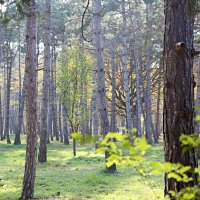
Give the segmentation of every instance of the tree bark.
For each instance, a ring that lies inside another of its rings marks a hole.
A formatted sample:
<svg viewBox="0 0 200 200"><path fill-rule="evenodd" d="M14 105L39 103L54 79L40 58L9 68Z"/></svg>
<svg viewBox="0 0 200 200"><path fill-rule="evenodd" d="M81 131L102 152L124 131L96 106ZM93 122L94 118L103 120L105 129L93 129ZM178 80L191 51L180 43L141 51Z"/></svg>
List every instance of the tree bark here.
<svg viewBox="0 0 200 200"><path fill-rule="evenodd" d="M131 115L131 109L130 98L129 81L129 73L128 69L127 52L127 22L125 10L125 0L121 0L122 18L123 18L122 31L123 29L122 36L122 47L123 45L122 52L122 65L123 75L124 89L125 93L126 109L126 116L127 128L131 133L131 129L133 128L133 123Z"/></svg>
<svg viewBox="0 0 200 200"><path fill-rule="evenodd" d="M111 114L110 127L110 131L113 132L117 132L116 119L116 95L115 91L116 87L116 77L115 75L116 71L116 67L115 62L114 51L111 56L111 60L112 74L111 84L112 88L112 95L111 110Z"/></svg>
<svg viewBox="0 0 200 200"><path fill-rule="evenodd" d="M97 67L97 82L98 88L99 102L100 100L99 107L100 119L102 135L105 136L109 131L109 123L108 116L107 103L106 96L105 77L104 64L103 47L104 49L103 40L103 36L101 26L101 13L102 7L101 0L93 0L93 6L92 4L93 10L93 23L94 39L95 51L96 55ZM115 164L110 167L107 167L107 170L112 172L116 171L116 166ZM109 158L109 154L107 151L105 154L105 158Z"/></svg>
<svg viewBox="0 0 200 200"><path fill-rule="evenodd" d="M181 163L182 165L191 166L193 170L197 165L194 150L192 147L187 153L183 153L179 139L182 134L191 135L194 131L194 110L193 65L192 48L193 50L193 37L194 15L194 10L192 9L191 0L165 0L165 24L164 47L164 69L165 73L164 92L164 111L163 115L164 119L164 139L165 161L173 163ZM178 192L183 188L197 184L197 178L196 174L193 174L193 181L187 182L189 183L178 182L174 179L168 179L167 174L165 174L165 195L171 190Z"/></svg>
<svg viewBox="0 0 200 200"><path fill-rule="evenodd" d="M50 42L51 38L50 37L50 30L51 10L51 0L45 0L45 24L45 28L44 47L44 62L43 81L42 100L41 119L41 127L40 142L38 160L40 162L46 162L47 160L47 145L46 147L47 141L47 121L48 103L49 85L50 69L51 61Z"/></svg>
<svg viewBox="0 0 200 200"><path fill-rule="evenodd" d="M69 144L69 134L67 120L67 114L63 106L63 132L64 140L64 144L67 145Z"/></svg>
<svg viewBox="0 0 200 200"><path fill-rule="evenodd" d="M1 91L2 90L0 86L0 141L4 140L3 139L3 123L2 110L2 104Z"/></svg>
<svg viewBox="0 0 200 200"><path fill-rule="evenodd" d="M36 170L37 143L36 124L37 113L36 110L36 103L37 87L36 78L37 74L36 69L36 5L35 0L29 0L28 12L26 26L26 54L25 67L27 75L27 87L26 108L27 126L28 130L27 135L26 156L24 176L23 183L21 198L19 198L25 200L34 198L34 189Z"/></svg>

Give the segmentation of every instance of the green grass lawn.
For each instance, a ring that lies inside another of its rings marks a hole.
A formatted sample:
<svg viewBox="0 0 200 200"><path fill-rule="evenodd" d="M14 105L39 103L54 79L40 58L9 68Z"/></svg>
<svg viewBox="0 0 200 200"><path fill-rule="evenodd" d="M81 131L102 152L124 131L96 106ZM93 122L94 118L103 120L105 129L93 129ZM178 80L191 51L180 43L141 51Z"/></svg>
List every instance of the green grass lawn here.
<svg viewBox="0 0 200 200"><path fill-rule="evenodd" d="M48 145L48 162L45 164L37 164L37 168L35 190L35 199L56 199L83 200L85 199L92 200L148 200L159 199L163 194L163 177L162 175L145 178L138 174L130 168L118 168L117 173L111 174L105 172L105 165L103 155L94 153L94 145L77 145L77 156L73 158L72 145L65 146L59 142L53 142ZM20 146L8 145L3 142L0 142L0 200L17 200L20 196L24 169L25 149L25 140ZM150 160L162 161L163 157L163 149L161 145L153 145L147 155Z"/></svg>

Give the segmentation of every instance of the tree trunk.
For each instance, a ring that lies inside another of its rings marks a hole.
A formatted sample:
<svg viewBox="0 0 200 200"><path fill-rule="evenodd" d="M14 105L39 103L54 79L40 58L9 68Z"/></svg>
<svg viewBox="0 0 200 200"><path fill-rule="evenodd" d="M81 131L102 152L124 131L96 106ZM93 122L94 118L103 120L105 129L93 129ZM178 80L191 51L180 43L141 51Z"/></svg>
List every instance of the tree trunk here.
<svg viewBox="0 0 200 200"><path fill-rule="evenodd" d="M19 103L18 118L18 126L15 138L14 144L20 144L20 136L22 129L23 113L24 110L25 98L27 91L26 79L27 79L26 77L27 75L25 70L24 74L23 85L20 97L18 98L20 98Z"/></svg>
<svg viewBox="0 0 200 200"><path fill-rule="evenodd" d="M112 88L112 95L111 110L111 114L110 127L110 131L113 132L117 132L116 119L116 95L115 91L116 83L116 75L115 77L116 69L115 60L113 59L115 59L114 55L114 51L111 56L111 60L112 74L111 84Z"/></svg>
<svg viewBox="0 0 200 200"><path fill-rule="evenodd" d="M165 0L165 25L164 48L164 68L165 72L164 93L164 139L165 161L173 163L180 163L186 166L191 166L193 170L197 165L194 150L192 147L187 153L182 153L181 144L179 141L181 134L191 135L194 131L194 110L193 65L193 59L192 55L193 43L194 9L192 9L193 5L191 0L177 0L176 2L173 0ZM189 183L178 182L174 179L168 179L167 174L165 174L165 195L171 190L178 192L183 188L197 184L197 178L196 174L193 174L193 181L187 182Z"/></svg>
<svg viewBox="0 0 200 200"><path fill-rule="evenodd" d="M103 36L101 28L101 13L102 9L101 0L94 0L92 5L93 9L93 23L94 39L95 51L96 55L97 67L97 81L98 89L99 101L100 101L99 105L100 119L102 135L105 136L109 131L109 123L108 116L107 103L106 96L105 77L104 64L103 47L104 49L103 40ZM107 167L107 170L112 172L116 171L116 166L115 164L110 167ZM107 151L105 154L105 158L109 158L109 154Z"/></svg>
<svg viewBox="0 0 200 200"><path fill-rule="evenodd" d="M3 139L3 124L2 111L2 104L1 91L2 90L0 86L0 141L4 140Z"/></svg>
<svg viewBox="0 0 200 200"><path fill-rule="evenodd" d="M135 62L135 66L136 80L136 102L137 106L136 104L137 110L137 134L140 138L142 136L141 123L142 112L141 107L141 99L140 84L140 72L139 67L136 56L136 47L132 47L133 49L133 54Z"/></svg>
<svg viewBox="0 0 200 200"><path fill-rule="evenodd" d="M60 138L60 142L63 142L63 137L62 122L62 110L63 112L61 101L61 96L59 99L59 109L58 113L59 121L59 128Z"/></svg>
<svg viewBox="0 0 200 200"><path fill-rule="evenodd" d="M155 135L154 140L157 144L159 139L160 133L160 121L161 123L160 114L160 104L161 88L162 72L162 64L158 67L160 67L159 70L158 86L158 92L157 99L156 114L156 120Z"/></svg>
<svg viewBox="0 0 200 200"><path fill-rule="evenodd" d="M151 95L151 50L150 52L151 44L151 37L152 33L151 22L152 18L150 16L151 7L151 3L147 3L146 6L146 22L147 26L146 47L146 83L147 81L146 98L146 134L148 142L148 143L152 143L153 142L153 138L152 137L154 133L154 129L153 124L152 117L151 104L152 106Z"/></svg>
<svg viewBox="0 0 200 200"><path fill-rule="evenodd" d="M48 103L49 85L50 69L51 61L50 42L51 38L50 37L50 32L51 4L51 0L45 0L45 8L46 6L45 15L45 28L44 47L44 63L43 80L42 99L41 119L41 127L40 142L38 160L40 162L46 162L47 160L47 145L46 147L47 139L47 121Z"/></svg>
<svg viewBox="0 0 200 200"><path fill-rule="evenodd" d="M36 108L36 98L37 92L36 73L37 75L36 68L36 5L35 0L29 0L31 6L28 7L28 11L26 27L26 56L25 67L27 75L27 86L26 109L27 124L28 130L27 134L26 157L23 184L22 192L20 200L21 199L25 200L34 198L34 189L36 170L37 143L36 124L36 119L37 115Z"/></svg>
<svg viewBox="0 0 200 200"><path fill-rule="evenodd" d="M98 115L97 105L98 99L98 90L96 81L97 79L97 75L95 62L93 60L93 72L92 83L93 87L92 100L92 115L93 121L92 119L93 129L93 135L96 136L98 135L99 122Z"/></svg>
<svg viewBox="0 0 200 200"><path fill-rule="evenodd" d="M127 57L127 22L125 10L125 0L121 0L122 18L123 18L122 31L123 29L122 36L122 47L123 45L122 54L122 65L123 75L124 89L125 93L126 107L126 114L127 130L131 132L132 127L133 129L133 123L131 115L131 109L130 98L129 81L129 75Z"/></svg>
<svg viewBox="0 0 200 200"><path fill-rule="evenodd" d="M5 137L7 140L7 144L11 144L9 132L10 114L10 91L11 83L12 65L14 60L13 56L11 52L10 45L10 41L8 37L9 37L7 31L7 27L6 29L6 47L6 81L7 79L6 86L5 104L5 112L4 133Z"/></svg>
<svg viewBox="0 0 200 200"><path fill-rule="evenodd" d="M67 114L63 106L63 130L64 140L64 144L67 145L69 144L69 134L67 120Z"/></svg>

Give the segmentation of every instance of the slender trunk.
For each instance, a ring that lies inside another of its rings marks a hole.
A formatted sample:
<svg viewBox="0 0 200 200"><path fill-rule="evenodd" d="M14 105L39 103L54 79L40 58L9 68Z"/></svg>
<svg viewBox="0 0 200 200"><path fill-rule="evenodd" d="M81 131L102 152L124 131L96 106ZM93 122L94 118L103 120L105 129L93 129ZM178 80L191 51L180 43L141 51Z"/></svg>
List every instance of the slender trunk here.
<svg viewBox="0 0 200 200"><path fill-rule="evenodd" d="M125 0L121 0L122 18L123 18L122 31L123 29L122 36L122 65L123 75L124 89L125 93L126 109L126 116L127 128L131 133L131 129L133 128L131 113L130 95L129 84L129 75L127 57L127 22L125 10Z"/></svg>
<svg viewBox="0 0 200 200"><path fill-rule="evenodd" d="M10 94L11 80L12 64L11 55L9 55L9 49L8 49L10 46L9 42L7 40L8 45L6 55L7 53L6 58L6 66L7 64L6 74L7 82L6 87L6 91L5 108L5 122L4 133L7 140L7 144L11 144L9 132L10 115Z"/></svg>
<svg viewBox="0 0 200 200"><path fill-rule="evenodd" d="M22 131L22 128L23 114L25 102L25 98L27 91L26 79L27 75L26 71L24 72L23 85L21 94L19 107L18 114L18 126L17 130L14 144L21 144L19 143L20 141L20 135Z"/></svg>
<svg viewBox="0 0 200 200"><path fill-rule="evenodd" d="M146 132L148 143L152 143L153 142L153 138L152 137L154 133L154 131L152 117L151 104L152 106L151 95L151 51L150 53L151 44L150 39L151 41L151 36L152 32L151 23L152 18L150 16L151 12L150 14L151 3L147 3L146 6L146 20L147 28L146 45L146 80L147 84L146 95Z"/></svg>
<svg viewBox="0 0 200 200"><path fill-rule="evenodd" d="M140 71L138 63L136 57L136 47L132 47L133 49L133 56L135 61L135 65L136 81L136 99L137 115L137 134L140 138L142 136L141 123L142 112L141 107L141 99L140 84Z"/></svg>
<svg viewBox="0 0 200 200"><path fill-rule="evenodd" d="M63 116L63 132L64 140L64 144L67 145L69 144L69 134L68 129L67 118L67 114L64 108L63 110L63 114L62 112Z"/></svg>
<svg viewBox="0 0 200 200"><path fill-rule="evenodd" d="M63 142L63 136L62 123L62 110L63 112L61 101L61 96L59 99L59 109L58 113L59 121L59 126L60 138L60 142Z"/></svg>
<svg viewBox="0 0 200 200"><path fill-rule="evenodd" d="M47 145L46 147L47 139L47 121L48 103L49 85L50 69L51 61L50 42L50 28L51 8L51 0L45 0L45 8L46 6L45 15L45 21L46 25L45 28L44 47L44 64L43 79L42 98L41 120L41 127L40 142L38 160L40 162L46 162L47 160Z"/></svg>
<svg viewBox="0 0 200 200"><path fill-rule="evenodd" d="M53 108L52 106L53 110L53 135L56 136L56 141L59 141L59 133L58 129L57 114L57 108L56 97L57 99L56 90L56 69L55 71L56 65L56 52L55 45L53 45L52 52L52 70L53 74L52 75L52 96Z"/></svg>
<svg viewBox="0 0 200 200"><path fill-rule="evenodd" d="M116 83L116 76L115 78L116 68L115 62L114 51L111 56L111 60L112 74L111 84L112 88L112 95L111 110L111 114L110 127L110 131L113 132L117 132L116 119L116 95L115 91Z"/></svg>
<svg viewBox="0 0 200 200"><path fill-rule="evenodd" d="M97 77L98 93L100 104L99 108L101 127L102 135L105 136L109 131L109 123L108 116L107 103L106 96L105 77L104 64L103 47L104 49L103 40L103 36L101 26L101 15L102 7L101 0L94 0L93 3L93 22L94 40L96 57L97 65ZM115 164L110 167L107 167L107 170L112 172L116 171L116 166ZM107 151L105 154L105 158L109 158L109 154Z"/></svg>
<svg viewBox="0 0 200 200"><path fill-rule="evenodd" d="M93 122L92 120L93 126L93 135L96 136L98 135L99 122L98 115L97 105L98 97L98 90L96 81L97 79L96 64L95 66L94 62L92 63L94 64L92 83L93 87L92 102L92 114Z"/></svg>
<svg viewBox="0 0 200 200"><path fill-rule="evenodd" d="M4 140L3 139L3 124L2 111L2 104L1 91L2 90L0 86L0 141Z"/></svg>
<svg viewBox="0 0 200 200"><path fill-rule="evenodd" d="M21 198L19 199L25 200L34 198L34 188L36 172L36 167L37 145L36 122L37 115L36 108L36 101L37 89L36 78L37 74L36 69L36 5L35 0L29 0L31 6L28 7L28 11L26 27L26 59L25 68L27 75L27 86L26 109L27 124L28 130L27 135L26 156L25 167L23 183Z"/></svg>
<svg viewBox="0 0 200 200"><path fill-rule="evenodd" d="M159 72L158 87L157 103L156 110L156 128L155 133L156 135L154 139L154 140L157 144L159 139L160 133L160 121L161 123L160 116L160 103L161 87L161 83L162 69L162 65L160 65Z"/></svg>

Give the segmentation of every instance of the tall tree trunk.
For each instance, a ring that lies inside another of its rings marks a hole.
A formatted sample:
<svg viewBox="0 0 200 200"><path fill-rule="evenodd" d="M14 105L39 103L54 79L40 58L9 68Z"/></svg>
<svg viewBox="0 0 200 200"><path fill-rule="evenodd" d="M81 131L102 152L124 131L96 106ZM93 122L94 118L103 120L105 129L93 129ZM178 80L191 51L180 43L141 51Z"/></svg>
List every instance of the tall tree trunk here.
<svg viewBox="0 0 200 200"><path fill-rule="evenodd" d="M46 162L47 160L47 145L46 147L47 139L47 121L48 103L49 85L50 69L51 61L50 42L51 38L50 37L50 32L51 4L51 0L45 0L45 8L46 6L45 13L45 24L46 24L45 28L44 47L44 64L43 79L42 98L41 120L41 127L40 142L38 160L40 162Z"/></svg>
<svg viewBox="0 0 200 200"><path fill-rule="evenodd" d="M97 81L96 83L97 78L96 65L94 63L96 62L93 62L93 72L92 83L93 87L92 100L92 115L93 121L92 119L93 129L93 135L96 136L98 135L99 122L98 115L97 105L98 99L98 94Z"/></svg>
<svg viewBox="0 0 200 200"><path fill-rule="evenodd" d="M9 49L8 49L10 46L9 42L7 39L7 43L6 58L6 66L7 64L6 73L7 82L6 85L6 90L5 107L5 121L4 134L7 140L7 144L11 144L9 132L10 115L10 94L11 80L12 64L12 60L11 60L12 58L9 52Z"/></svg>
<svg viewBox="0 0 200 200"><path fill-rule="evenodd" d="M63 108L62 110L61 96L59 99L59 109L58 113L59 121L59 128L60 138L60 142L63 142L63 137L62 122L62 114Z"/></svg>
<svg viewBox="0 0 200 200"><path fill-rule="evenodd" d="M29 0L30 6L28 8L28 12L26 26L26 59L25 68L27 75L27 86L26 109L27 124L28 130L27 135L26 156L25 167L22 190L21 199L25 200L34 198L34 189L36 170L37 143L36 124L37 113L36 110L36 98L37 92L36 73L37 75L36 68L36 5L35 0Z"/></svg>
<svg viewBox="0 0 200 200"><path fill-rule="evenodd" d="M161 98L160 100L161 92L161 88L162 72L162 65L161 63L159 67L159 71L158 86L158 92L157 99L156 114L156 120L155 135L154 140L157 144L159 139L160 133L160 121L161 123L160 116L160 102Z"/></svg>
<svg viewBox="0 0 200 200"><path fill-rule="evenodd" d="M53 135L56 136L56 141L59 141L59 133L58 129L57 112L57 104L56 99L57 101L56 85L56 63L57 59L56 54L56 49L55 45L53 45L52 50L52 68L53 66L52 70L53 74L52 72L52 94L53 92L52 96L53 108L52 106L53 110Z"/></svg>
<svg viewBox="0 0 200 200"><path fill-rule="evenodd" d="M21 95L19 95L19 103L18 118L18 125L17 132L16 132L14 144L20 144L20 135L22 131L22 127L23 115L25 100L25 98L27 91L26 79L28 78L26 78L27 74L25 70L24 72L23 85L21 93Z"/></svg>
<svg viewBox="0 0 200 200"><path fill-rule="evenodd" d="M193 37L194 15L195 11L191 8L195 7L192 5L193 1L189 0L177 0L176 2L173 0L165 0L165 25L164 48L164 68L165 72L164 93L164 139L165 161L173 163L181 163L182 165L189 166L193 169L198 166L195 157L194 149L192 148L183 154L182 150L180 141L179 141L181 134L191 135L194 131L194 110L193 65L192 48L193 50ZM196 174L193 174L193 181L187 182L189 183L178 182L174 179L168 179L167 174L165 174L165 195L171 190L178 192L183 188L197 184L197 178Z"/></svg>
<svg viewBox="0 0 200 200"><path fill-rule="evenodd" d="M123 75L124 89L125 93L126 109L126 114L127 128L130 132L133 127L133 123L131 115L131 109L130 98L129 81L129 75L127 57L127 22L125 10L125 0L121 0L122 18L123 18L122 31L123 29L122 36L122 47L123 45L122 54L122 65Z"/></svg>
<svg viewBox="0 0 200 200"><path fill-rule="evenodd" d="M4 140L3 139L3 123L2 110L2 104L1 91L2 90L0 86L0 141Z"/></svg>
<svg viewBox="0 0 200 200"><path fill-rule="evenodd" d="M146 98L146 134L148 142L148 143L152 143L153 142L153 138L152 137L154 133L153 123L152 118L152 114L151 107L152 103L151 98L151 54L150 50L151 46L151 41L150 43L152 33L151 22L152 18L150 17L151 13L150 14L152 3L151 5L151 2L146 4L146 22L147 26L146 47L146 83L147 81Z"/></svg>
<svg viewBox="0 0 200 200"><path fill-rule="evenodd" d="M195 115L198 116L196 115L200 115L200 59L199 57L198 64L198 74L197 78L198 76L197 85L197 92L196 96L195 105L198 106L195 111ZM200 124L199 122L195 122L195 131L199 136L200 134Z"/></svg>
<svg viewBox="0 0 200 200"><path fill-rule="evenodd" d="M19 43L19 95L18 100L19 104L18 111L18 120L17 131L16 129L14 144L16 145L21 144L21 140L20 137L22 129L22 125L23 115L25 99L26 94L25 94L27 90L26 89L26 71L24 70L23 86L21 88L21 57L20 50L21 52L20 45ZM20 30L19 32L19 38L20 36Z"/></svg>
<svg viewBox="0 0 200 200"><path fill-rule="evenodd" d="M102 9L101 0L93 0L93 6L92 4L93 10L93 22L94 40L96 57L97 65L97 76L98 92L100 104L99 109L100 114L101 126L102 135L105 136L109 131L109 123L108 116L107 103L106 96L105 77L104 64L103 47L104 49L103 40L103 36L101 28L101 13ZM106 167L108 171L116 171L116 166L115 164L110 167ZM107 151L105 154L105 158L106 158L110 155Z"/></svg>
<svg viewBox="0 0 200 200"><path fill-rule="evenodd" d="M116 119L116 95L115 91L116 83L116 78L115 74L116 72L116 68L115 61L114 52L112 52L111 59L112 75L111 83L112 89L112 95L111 110L111 114L110 127L110 131L113 132L117 132Z"/></svg>
<svg viewBox="0 0 200 200"><path fill-rule="evenodd" d="M67 114L63 106L63 132L64 140L64 144L67 145L69 144L69 134L67 120Z"/></svg>
<svg viewBox="0 0 200 200"><path fill-rule="evenodd" d="M136 43L135 46L131 47L133 48L133 56L135 61L135 65L136 81L136 102L137 106L136 104L137 110L137 134L140 138L142 136L141 123L142 112L141 107L141 99L140 84L140 72L139 67L136 56L136 51L137 53L136 47Z"/></svg>

